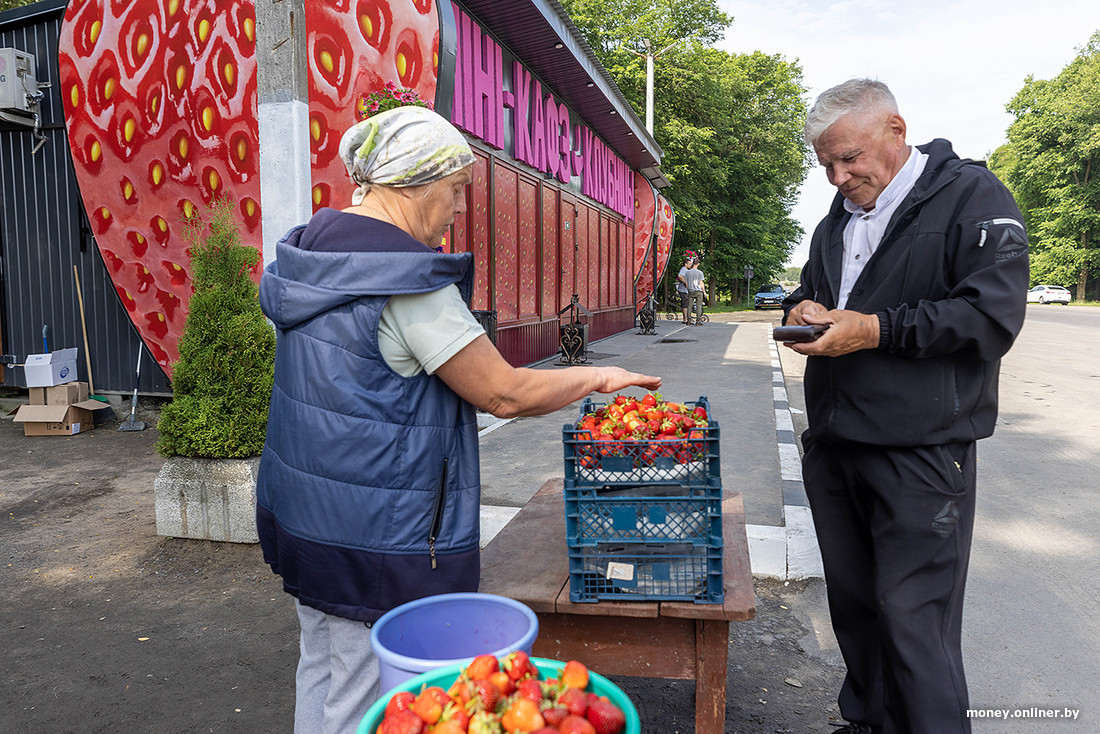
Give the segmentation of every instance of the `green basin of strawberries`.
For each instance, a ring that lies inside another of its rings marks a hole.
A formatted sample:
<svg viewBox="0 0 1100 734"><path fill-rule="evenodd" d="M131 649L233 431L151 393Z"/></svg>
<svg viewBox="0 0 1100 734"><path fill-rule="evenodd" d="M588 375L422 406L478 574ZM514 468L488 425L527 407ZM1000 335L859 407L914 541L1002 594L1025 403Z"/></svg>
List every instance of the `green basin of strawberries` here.
<svg viewBox="0 0 1100 734"><path fill-rule="evenodd" d="M418 694L431 687L437 687L449 691L464 671L465 664L455 664L429 671L408 680L387 692L370 707L356 730L356 734L376 734L385 715L387 705L396 694L403 692ZM588 681L586 691L605 698L622 712L626 722L620 730L621 734L641 734L640 720L635 706L621 689L605 677L592 671L587 671ZM564 661L533 657L529 659L538 671L538 679L542 681L563 679Z"/></svg>

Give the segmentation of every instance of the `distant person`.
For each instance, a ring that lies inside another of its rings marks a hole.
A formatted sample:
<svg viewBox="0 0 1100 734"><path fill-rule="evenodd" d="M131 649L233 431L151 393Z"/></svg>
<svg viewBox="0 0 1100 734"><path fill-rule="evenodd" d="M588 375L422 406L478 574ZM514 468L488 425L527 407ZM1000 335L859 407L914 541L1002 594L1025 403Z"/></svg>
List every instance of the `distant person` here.
<svg viewBox="0 0 1100 734"><path fill-rule="evenodd" d="M687 326L690 323L688 318L690 301L687 284L687 274L693 259L691 255L685 255L684 264L679 271L676 277L676 288L680 301L683 316L682 323Z"/></svg>
<svg viewBox="0 0 1100 734"><path fill-rule="evenodd" d="M612 367L576 367L558 370L515 369L503 359L467 307L473 282L473 255L435 252L449 226L466 208L466 190L475 158L462 135L444 117L422 107L402 107L372 116L347 130L338 147L355 188L349 208L319 210L306 225L295 227L277 244L277 260L267 267L260 284L261 307L277 328L275 379L257 485L257 525L263 555L294 599L302 633L296 681L295 733L353 732L370 704L382 693L368 625L396 606L433 594L478 590L480 489L476 406L500 417L539 415L557 410L595 391L612 393L633 385L656 390L661 380Z"/></svg>
<svg viewBox="0 0 1100 734"><path fill-rule="evenodd" d="M971 731L961 645L963 601L975 511L976 440L991 435L996 421L999 360L1009 350L1024 321L1029 248L1021 215L1007 188L981 164L958 158L946 139L911 148L906 141L906 125L886 84L855 78L819 95L805 122L805 136L838 192L828 214L815 229L799 288L784 301L786 324L828 326L817 341L788 345L808 357L804 380L809 428L803 435L803 476L823 558L832 623L848 670L839 695L840 713L850 723L836 732L900 734L963 734Z"/></svg>
<svg viewBox="0 0 1100 734"><path fill-rule="evenodd" d="M699 266L699 257L693 257L686 271L685 278L688 290L689 306L686 323L697 325L701 324L706 294L704 276ZM691 320L694 313L694 321Z"/></svg>

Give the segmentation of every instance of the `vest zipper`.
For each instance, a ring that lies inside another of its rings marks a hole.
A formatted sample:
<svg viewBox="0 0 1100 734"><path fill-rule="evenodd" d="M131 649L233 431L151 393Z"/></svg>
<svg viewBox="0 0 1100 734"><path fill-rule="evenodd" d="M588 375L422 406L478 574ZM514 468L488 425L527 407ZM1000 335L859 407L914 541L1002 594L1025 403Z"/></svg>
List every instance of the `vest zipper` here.
<svg viewBox="0 0 1100 734"><path fill-rule="evenodd" d="M436 495L434 512L428 540L431 563L431 567L433 570L437 568L437 563L435 551L435 545L437 537L441 527L446 494L446 489L448 473L448 458L444 457L443 462L442 471L439 486Z"/></svg>

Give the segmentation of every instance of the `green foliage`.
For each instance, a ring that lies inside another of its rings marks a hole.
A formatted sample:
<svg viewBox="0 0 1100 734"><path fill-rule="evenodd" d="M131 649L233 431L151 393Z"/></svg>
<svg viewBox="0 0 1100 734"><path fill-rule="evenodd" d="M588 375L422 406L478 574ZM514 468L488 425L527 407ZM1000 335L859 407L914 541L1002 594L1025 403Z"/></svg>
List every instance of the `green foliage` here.
<svg viewBox="0 0 1100 734"><path fill-rule="evenodd" d="M0 12L7 10L24 6L36 1L34 0L0 0Z"/></svg>
<svg viewBox="0 0 1100 734"><path fill-rule="evenodd" d="M646 74L645 39L653 52L661 52L655 63L654 100L654 136L664 152L661 168L673 186L663 192L676 210L675 264L684 250L702 251L702 268L713 292L726 291L743 295L745 265L752 264L761 283L775 278L803 232L790 215L812 160L801 136L806 107L800 67L775 54L731 54L711 47L731 22L713 0L562 0L575 23L640 117L644 119ZM670 284L678 268L671 267L664 280Z"/></svg>
<svg viewBox="0 0 1100 734"><path fill-rule="evenodd" d="M265 438L268 407L273 379L275 337L260 308L251 272L261 260L257 249L242 244L231 201L224 199L214 201L203 214L197 212L184 222L194 290L185 327L179 343L180 358L173 370L173 400L164 407L158 427L161 435L157 448L162 455L213 458L243 458L260 454Z"/></svg>
<svg viewBox="0 0 1100 734"><path fill-rule="evenodd" d="M1057 77L1050 80L1025 79L1025 85L1006 107L1015 118L1008 131L1008 142L990 157L990 166L1010 187L1026 219L1031 247L1031 284L1050 283L1076 289L1076 300L1085 300L1088 281L1092 279L1100 293L1100 251L1095 244L1100 230L1100 32L1096 33Z"/></svg>

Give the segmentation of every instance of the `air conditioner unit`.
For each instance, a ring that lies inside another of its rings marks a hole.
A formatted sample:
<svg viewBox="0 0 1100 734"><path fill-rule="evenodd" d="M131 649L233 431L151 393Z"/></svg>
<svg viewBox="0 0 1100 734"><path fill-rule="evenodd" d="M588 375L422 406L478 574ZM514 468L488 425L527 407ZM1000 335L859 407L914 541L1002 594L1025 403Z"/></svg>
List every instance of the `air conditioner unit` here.
<svg viewBox="0 0 1100 734"><path fill-rule="evenodd" d="M36 112L39 89L35 73L35 60L34 56L14 48L0 48L0 110L30 115Z"/></svg>

